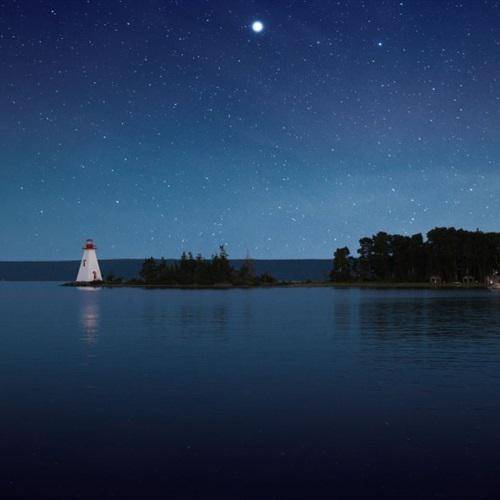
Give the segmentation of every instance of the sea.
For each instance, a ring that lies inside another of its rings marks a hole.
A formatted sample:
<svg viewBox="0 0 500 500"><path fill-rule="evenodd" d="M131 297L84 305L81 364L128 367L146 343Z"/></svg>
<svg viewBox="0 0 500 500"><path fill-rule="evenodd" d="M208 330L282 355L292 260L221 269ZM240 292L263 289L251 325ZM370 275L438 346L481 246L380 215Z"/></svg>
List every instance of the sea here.
<svg viewBox="0 0 500 500"><path fill-rule="evenodd" d="M484 290L396 290L384 289L286 288L223 290L100 289L63 287L54 282L0 282L0 498L308 499L323 498L496 498L500 497L500 294Z"/></svg>

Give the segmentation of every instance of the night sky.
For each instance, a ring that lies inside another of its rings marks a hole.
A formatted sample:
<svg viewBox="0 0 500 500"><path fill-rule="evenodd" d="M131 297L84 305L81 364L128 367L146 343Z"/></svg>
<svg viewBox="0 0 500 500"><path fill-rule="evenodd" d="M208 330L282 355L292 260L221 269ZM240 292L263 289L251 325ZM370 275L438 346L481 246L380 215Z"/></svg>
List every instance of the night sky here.
<svg viewBox="0 0 500 500"><path fill-rule="evenodd" d="M327 258L337 246L348 245L355 253L359 238L381 230L410 234L448 225L469 229L498 230L500 202L500 2L475 0L258 1L76 0L0 0L0 260L79 259L84 238L94 237L100 257L178 256L183 249L208 255L224 242L231 257L278 258ZM254 21L262 22L262 32L252 30Z"/></svg>

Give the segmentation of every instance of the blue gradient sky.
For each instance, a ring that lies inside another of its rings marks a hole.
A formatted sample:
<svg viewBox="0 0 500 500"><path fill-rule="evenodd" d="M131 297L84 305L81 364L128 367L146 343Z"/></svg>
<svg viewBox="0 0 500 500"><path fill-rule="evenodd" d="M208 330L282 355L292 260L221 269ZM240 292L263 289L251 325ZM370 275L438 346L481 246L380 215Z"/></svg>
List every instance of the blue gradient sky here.
<svg viewBox="0 0 500 500"><path fill-rule="evenodd" d="M359 237L381 230L410 234L449 224L469 229L499 230L500 196L500 9L498 1L264 1L68 1L0 1L0 232L0 259L78 259L84 238L94 237L101 257L178 256L183 249L209 254L224 242L231 257L280 258L329 257L336 246L347 245L356 252ZM261 34L250 30L255 19L265 23Z"/></svg>

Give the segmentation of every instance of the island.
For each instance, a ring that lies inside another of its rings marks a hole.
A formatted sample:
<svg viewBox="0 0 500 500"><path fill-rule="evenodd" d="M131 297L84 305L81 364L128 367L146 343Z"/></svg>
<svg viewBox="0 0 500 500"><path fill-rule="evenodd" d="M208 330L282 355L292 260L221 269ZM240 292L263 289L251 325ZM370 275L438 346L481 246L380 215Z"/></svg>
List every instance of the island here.
<svg viewBox="0 0 500 500"><path fill-rule="evenodd" d="M105 280L97 280L89 282L76 282L65 283L66 286L138 286L152 288L210 288L257 287L283 284L267 273L255 274L251 259L247 258L239 269L235 269L230 263L225 247L221 245L218 252L212 255L210 259L206 259L200 254L194 256L192 252L183 252L179 260L170 262L164 258L158 259L151 257L144 260L140 273L140 278L126 281L111 274L107 275Z"/></svg>

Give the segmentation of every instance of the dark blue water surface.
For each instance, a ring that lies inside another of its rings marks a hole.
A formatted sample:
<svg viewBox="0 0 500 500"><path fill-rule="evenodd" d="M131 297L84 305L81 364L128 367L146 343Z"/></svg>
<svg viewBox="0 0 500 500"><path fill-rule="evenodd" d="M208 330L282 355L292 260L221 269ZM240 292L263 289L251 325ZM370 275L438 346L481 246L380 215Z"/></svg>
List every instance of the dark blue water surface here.
<svg viewBox="0 0 500 500"><path fill-rule="evenodd" d="M216 291L118 289L82 290L45 283L0 283L0 485L2 498L306 498L392 497L397 498L492 498L500 496L500 294L484 291L405 291L314 288Z"/></svg>

